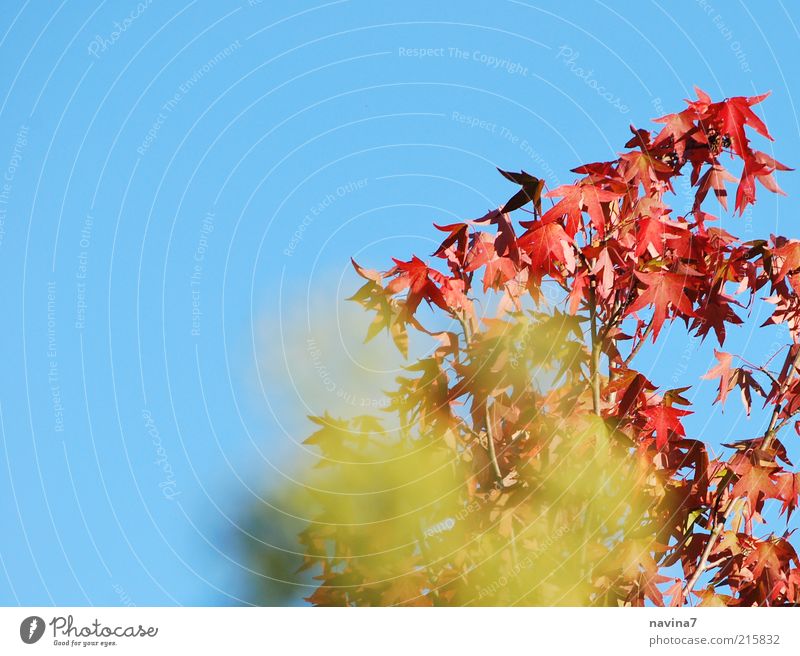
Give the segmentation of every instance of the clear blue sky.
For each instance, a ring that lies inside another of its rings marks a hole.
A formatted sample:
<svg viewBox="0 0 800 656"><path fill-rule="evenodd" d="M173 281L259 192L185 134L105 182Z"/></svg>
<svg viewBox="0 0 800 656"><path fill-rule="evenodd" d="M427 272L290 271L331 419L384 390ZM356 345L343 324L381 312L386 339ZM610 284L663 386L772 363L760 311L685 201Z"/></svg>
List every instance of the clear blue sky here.
<svg viewBox="0 0 800 656"><path fill-rule="evenodd" d="M716 97L774 92L760 110L776 139L775 155L790 165L800 165L797 105L800 8L792 2L459 2L342 0L330 2L21 2L5 0L0 25L0 263L3 313L0 317L0 603L8 605L235 604L253 600L238 532L244 516L265 486L282 480L306 430L304 393L289 385L280 368L307 344L309 316L324 327L337 325L336 303L358 284L347 265L350 254L377 269L394 253L431 253L431 222L479 216L515 191L493 168L523 168L557 183L570 180L569 167L611 157L627 138L629 122L646 127L650 118L680 107L695 83ZM711 342L699 346L674 324L665 347L644 363L652 380L668 386L695 384L712 361ZM797 237L798 176L781 176L788 200L763 196L754 213L731 228L750 238L778 231ZM764 418L744 419L733 401L726 413L692 418L691 431L712 442L755 435ZM777 333L753 333L764 313L731 336L730 350L740 346L755 360L768 351ZM713 385L704 383L695 398L709 400ZM316 366L310 382L326 383Z"/></svg>

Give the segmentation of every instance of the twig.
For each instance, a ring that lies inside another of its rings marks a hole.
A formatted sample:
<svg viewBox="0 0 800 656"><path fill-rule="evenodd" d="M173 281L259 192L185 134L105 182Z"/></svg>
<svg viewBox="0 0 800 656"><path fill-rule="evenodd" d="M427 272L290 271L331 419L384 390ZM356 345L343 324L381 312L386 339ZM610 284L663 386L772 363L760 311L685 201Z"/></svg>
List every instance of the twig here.
<svg viewBox="0 0 800 656"><path fill-rule="evenodd" d="M637 344L633 348L631 352L624 361L624 365L628 365L639 351L649 336L652 331L653 327L653 319L651 318L641 338Z"/></svg>
<svg viewBox="0 0 800 656"><path fill-rule="evenodd" d="M769 377L773 384L777 387L779 386L779 382L768 369L764 366L760 366L750 362L740 355L735 355L738 359L755 371L761 372L762 373Z"/></svg>
<svg viewBox="0 0 800 656"><path fill-rule="evenodd" d="M768 451L772 445L772 443L776 437L778 431L776 428L781 408L780 403L776 403L771 416L769 424L764 436L763 448ZM789 386L793 371L797 371L800 366L800 350L799 348L793 362L791 368L778 392L778 398L785 393Z"/></svg>
<svg viewBox="0 0 800 656"><path fill-rule="evenodd" d="M717 539L723 530L731 512L734 506L735 499L730 499L721 519L714 527L711 532L700 559L696 568L684 587L682 593L685 599L692 592L694 587L702 574L706 570L708 561Z"/></svg>

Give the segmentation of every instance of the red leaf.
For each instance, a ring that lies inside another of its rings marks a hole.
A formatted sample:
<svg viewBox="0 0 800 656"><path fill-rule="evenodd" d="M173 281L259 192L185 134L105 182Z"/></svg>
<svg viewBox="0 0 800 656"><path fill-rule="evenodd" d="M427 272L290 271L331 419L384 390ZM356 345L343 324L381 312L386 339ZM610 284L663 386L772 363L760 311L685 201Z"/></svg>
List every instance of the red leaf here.
<svg viewBox="0 0 800 656"><path fill-rule="evenodd" d="M574 241L560 224L552 222L546 224L543 220L535 223L533 228L521 236L518 243L520 248L527 252L531 259L532 268L548 272L555 270L551 267L553 261L563 263L568 272L575 271L575 257L572 245Z"/></svg>
<svg viewBox="0 0 800 656"><path fill-rule="evenodd" d="M441 231L449 233L447 237L441 244L437 250L433 255L436 257L441 257L461 266L463 265L466 258L468 239L468 234L469 224L465 223L456 223L442 226L434 224L435 228Z"/></svg>
<svg viewBox="0 0 800 656"><path fill-rule="evenodd" d="M706 196L709 190L713 189L716 196L723 208L727 211L728 207L727 202L727 191L725 186L725 182L736 182L736 178L720 165L716 164L707 170L698 183L698 188L695 198L695 207L699 208ZM737 196L737 209L738 207L738 194Z"/></svg>
<svg viewBox="0 0 800 656"><path fill-rule="evenodd" d="M666 589L665 594L670 597L670 607L681 607L683 604L683 579L677 578L672 585L671 585Z"/></svg>
<svg viewBox="0 0 800 656"><path fill-rule="evenodd" d="M422 299L438 306L442 309L448 311L448 306L441 292L429 277L429 267L420 259L415 256L410 261L406 262L393 258L397 265L386 275L396 275L387 286L388 292L395 294L407 288L409 292L406 301L406 310L409 315L413 315Z"/></svg>
<svg viewBox="0 0 800 656"><path fill-rule="evenodd" d="M668 307L672 307L675 312L687 317L693 317L692 303L684 293L684 289L687 284L687 276L679 274L662 271L647 273L635 271L634 275L648 287L641 292L627 311L628 314L638 311L650 305L654 307L653 324L653 336L655 340L667 316Z"/></svg>
<svg viewBox="0 0 800 656"><path fill-rule="evenodd" d="M714 350L715 356L719 363L707 372L701 379L709 379L720 378L718 393L715 402L719 401L724 406L726 398L731 388L731 367L733 355L720 351Z"/></svg>
<svg viewBox="0 0 800 656"><path fill-rule="evenodd" d="M776 487L776 497L782 501L781 515L788 510L787 521L791 518L793 511L797 508L800 494L800 474L791 472L781 472L775 475Z"/></svg>
<svg viewBox="0 0 800 656"><path fill-rule="evenodd" d="M366 269L357 264L355 260L351 258L351 262L358 275L368 280L378 283L382 280L382 275L377 271L369 269Z"/></svg>
<svg viewBox="0 0 800 656"><path fill-rule="evenodd" d="M754 465L746 460L741 460L742 465L736 467L739 478L731 491L734 497L747 497L751 512L759 510L759 501L763 498L775 498L778 490L772 476L777 470L777 466L765 467Z"/></svg>
<svg viewBox="0 0 800 656"><path fill-rule="evenodd" d="M507 201L501 210L504 214L524 206L529 202L533 203L536 215L541 215L541 197L544 185L544 181L523 171L517 173L505 171L498 168L498 171L509 180L518 184L522 187L512 198Z"/></svg>
<svg viewBox="0 0 800 656"><path fill-rule="evenodd" d="M735 97L709 107L709 113L716 113L721 120L721 131L730 135L734 152L743 157L747 156L748 148L743 126L748 125L754 129L760 134L768 139L773 140L765 125L757 115L749 107L763 101L770 93L752 97Z"/></svg>
<svg viewBox="0 0 800 656"><path fill-rule="evenodd" d="M655 430L656 434L656 449L661 450L667 443L669 438L669 434L673 433L679 436L685 436L685 430L680 422L680 417L691 414L691 412L683 410L673 407L660 404L646 408L642 412L649 420L644 430Z"/></svg>
<svg viewBox="0 0 800 656"><path fill-rule="evenodd" d="M784 279L787 274L800 270L800 241L796 240L790 240L783 245L772 250L773 257L777 258L777 262L781 268L773 278L774 282L777 283Z"/></svg>

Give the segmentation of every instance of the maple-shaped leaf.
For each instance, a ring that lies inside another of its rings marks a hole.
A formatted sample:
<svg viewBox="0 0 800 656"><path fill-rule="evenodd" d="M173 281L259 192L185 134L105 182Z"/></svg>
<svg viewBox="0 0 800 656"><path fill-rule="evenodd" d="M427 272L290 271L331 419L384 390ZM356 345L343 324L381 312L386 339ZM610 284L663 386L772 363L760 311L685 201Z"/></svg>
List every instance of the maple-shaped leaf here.
<svg viewBox="0 0 800 656"><path fill-rule="evenodd" d="M789 274L796 271L800 271L800 240L787 240L784 244L771 250L774 261L780 268L777 273L773 272L773 281L778 284Z"/></svg>
<svg viewBox="0 0 800 656"><path fill-rule="evenodd" d="M545 212L541 219L543 223L557 222L562 220L567 233L570 237L574 237L582 226L583 193L579 185L562 185L547 193L547 197L563 197L552 208Z"/></svg>
<svg viewBox="0 0 800 656"><path fill-rule="evenodd" d="M484 267L483 286L484 292L491 288L496 289L503 287L505 283L513 279L517 273L517 267L512 259L499 256L495 249L497 239L488 233L481 232L476 237L470 250L467 255L464 271L469 273Z"/></svg>
<svg viewBox="0 0 800 656"><path fill-rule="evenodd" d="M485 232L478 232L474 237L465 261L465 272L471 272L483 267L488 262L497 256L494 247L494 238L489 234Z"/></svg>
<svg viewBox="0 0 800 656"><path fill-rule="evenodd" d="M473 315L474 313L472 302L467 295L467 284L463 279L437 275L430 276L439 284L442 295L447 305L451 311L462 311L469 315Z"/></svg>
<svg viewBox="0 0 800 656"><path fill-rule="evenodd" d="M595 277L596 285L596 293L597 297L603 300L610 298L615 291L614 285L616 276L609 249L601 247L595 259L595 263L590 272Z"/></svg>
<svg viewBox="0 0 800 656"><path fill-rule="evenodd" d="M589 288L589 275L584 271L578 271L575 275L568 297L569 304L568 305L570 314L574 315L577 313L581 303L586 297L586 293Z"/></svg>
<svg viewBox="0 0 800 656"><path fill-rule="evenodd" d="M714 350L714 354L718 362L718 364L708 371L702 378L707 380L716 378L720 378L717 398L714 400L724 406L725 401L731 388L731 367L733 356L732 354L720 351Z"/></svg>
<svg viewBox="0 0 800 656"><path fill-rule="evenodd" d="M542 216L542 222L546 223L563 220L563 226L569 236L573 238L582 227L582 214L585 210L589 215L592 226L596 229L599 235L604 235L606 218L602 204L618 199L624 193L605 189L591 183L578 183L569 185L562 185L547 193L547 197L561 197L561 200L557 203ZM522 222L525 227L531 224Z"/></svg>
<svg viewBox="0 0 800 656"><path fill-rule="evenodd" d="M441 226L434 224L435 229L448 233L447 237L440 245L438 249L434 252L433 256L443 258L448 260L459 266L463 266L466 258L468 243L468 237L469 223L455 223Z"/></svg>
<svg viewBox="0 0 800 656"><path fill-rule="evenodd" d="M776 484L776 497L782 501L781 514L788 511L787 522L800 502L800 473L788 472L778 472L774 477Z"/></svg>
<svg viewBox="0 0 800 656"><path fill-rule="evenodd" d="M496 210L492 210L479 219L475 220L474 223L489 223L497 226L497 235L494 241L495 252L501 257L506 257L510 259L515 263L519 263L519 255L516 234L509 216L505 211Z"/></svg>
<svg viewBox="0 0 800 656"><path fill-rule="evenodd" d="M573 246L574 241L559 223L552 222L546 223L542 220L535 222L534 226L521 236L518 242L520 248L528 254L531 260L532 269L543 272L552 273L558 270L552 265L556 262L562 263L569 272L575 271L575 257Z"/></svg>
<svg viewBox="0 0 800 656"><path fill-rule="evenodd" d="M774 176L775 170L792 170L762 152L757 151L751 155L745 158L744 165L737 191L736 200L736 210L742 215L747 206L756 202L756 194L755 181L757 180L769 191L782 195L786 195L784 191L780 188Z"/></svg>
<svg viewBox="0 0 800 656"><path fill-rule="evenodd" d="M504 287L505 283L513 279L517 273L517 269L512 260L506 257L498 257L486 263L484 269L483 288L486 292L489 288L498 289Z"/></svg>
<svg viewBox="0 0 800 656"><path fill-rule="evenodd" d="M406 326L407 322L417 328L422 328L413 317L406 316L400 305L380 283L383 275L376 271L363 268L353 261L353 265L359 275L367 279L366 283L349 299L358 303L367 310L375 313L375 317L368 329L365 340L366 344L384 329L388 332L399 351L407 358L408 352L408 336Z"/></svg>
<svg viewBox="0 0 800 656"><path fill-rule="evenodd" d="M769 96L769 92L758 96L748 97L734 97L710 106L708 112L714 114L721 122L721 132L730 135L732 143L731 147L739 156L744 158L748 153L747 140L745 135L744 126L748 125L761 135L769 139L774 140L769 133L765 124L752 110L752 106L761 102Z"/></svg>
<svg viewBox="0 0 800 656"><path fill-rule="evenodd" d="M322 416L308 416L309 420L320 428L304 440L303 444L314 445L320 449L322 457L317 466L323 467L344 459L353 459L359 451L363 451L370 439L370 433L384 430L374 418L362 418L361 422L354 420L341 419L331 416L327 412ZM367 423L363 423L363 419L368 419ZM370 425L369 420L376 422Z"/></svg>
<svg viewBox="0 0 800 656"><path fill-rule="evenodd" d="M688 318L694 316L691 302L684 292L689 282L686 275L662 271L658 271L650 273L635 271L635 276L646 285L646 289L642 291L628 308L626 313L631 314L651 305L653 306L653 339L655 340L667 316L668 310L671 306L676 313Z"/></svg>
<svg viewBox="0 0 800 656"><path fill-rule="evenodd" d="M693 413L663 404L658 404L643 409L642 412L648 420L644 430L654 430L656 434L656 448L660 450L668 443L670 432L678 436L685 436L685 430L680 422L680 418Z"/></svg>
<svg viewBox="0 0 800 656"><path fill-rule="evenodd" d="M379 283L382 278L382 274L377 271L361 267L352 257L351 262L358 275L364 278L373 282Z"/></svg>
<svg viewBox="0 0 800 656"><path fill-rule="evenodd" d="M737 368L733 378L733 384L740 388L742 402L746 410L746 413L749 417L752 407L752 392L754 391L764 399L766 396L765 391L754 377L750 370L743 368Z"/></svg>
<svg viewBox="0 0 800 656"><path fill-rule="evenodd" d="M523 171L517 173L502 170L498 168L498 171L507 179L518 184L522 187L514 196L505 203L501 210L504 214L522 207L529 202L533 203L536 216L541 216L541 198L544 185L544 180L538 178Z"/></svg>
<svg viewBox="0 0 800 656"><path fill-rule="evenodd" d="M663 595L657 585L674 580L672 578L657 574L652 574L649 572L643 572L640 577L641 587L645 596L652 601L654 605L661 607L665 606ZM670 590L674 589L672 586Z"/></svg>
<svg viewBox="0 0 800 656"><path fill-rule="evenodd" d="M651 134L649 130L635 128L632 124L628 127L634 136L629 141L625 143L625 147L628 148L637 147L644 150L649 149L651 138Z"/></svg>
<svg viewBox="0 0 800 656"><path fill-rule="evenodd" d="M766 177L770 175L769 169L751 159L747 159L745 163L741 177L737 188L735 210L742 216L748 205L756 204L756 191L755 182L756 176L762 176ZM772 179L772 182L777 189L777 185ZM784 192L778 188L779 194Z"/></svg>
<svg viewBox="0 0 800 656"><path fill-rule="evenodd" d="M415 256L409 261L404 261L393 258L396 266L387 274L395 276L389 283L386 288L392 295L407 289L409 290L405 303L407 316L413 315L422 300L432 303L444 310L449 311L448 306L439 288L434 284L429 275L431 270L424 262Z"/></svg>
<svg viewBox="0 0 800 656"><path fill-rule="evenodd" d="M800 342L800 298L793 294L789 295L785 294L779 294L766 298L765 301L776 306L773 313L762 325L762 327L768 325L778 325L786 323L792 337L795 343Z"/></svg>
<svg viewBox="0 0 800 656"><path fill-rule="evenodd" d="M675 225L661 217L655 218L648 216L644 216L636 222L637 232L637 239L635 253L638 258L647 252L653 257L662 256L673 241L680 238L680 234L676 234ZM680 231L688 233L684 228Z"/></svg>
<svg viewBox="0 0 800 656"><path fill-rule="evenodd" d="M699 208L706 196L709 190L713 190L719 202L726 211L728 210L727 197L727 190L725 186L725 182L735 182L738 180L719 164L713 164L700 179L698 183L698 188L695 197L695 208Z"/></svg>
<svg viewBox="0 0 800 656"><path fill-rule="evenodd" d="M681 607L684 601L683 590L683 580L677 577L672 584L665 590L665 595L670 597L669 607Z"/></svg>
<svg viewBox="0 0 800 656"><path fill-rule="evenodd" d="M731 493L735 497L745 497L748 501L751 512L760 510L760 502L767 498L775 498L778 490L772 475L778 471L778 466L763 466L754 464L743 458L736 467L738 478Z"/></svg>
<svg viewBox="0 0 800 656"><path fill-rule="evenodd" d="M797 565L798 559L797 553L789 542L779 537L773 537L770 539L758 541L756 547L747 557L744 562L745 566L751 568L755 579L761 578L765 570L775 575L786 569L791 561Z"/></svg>
<svg viewBox="0 0 800 656"><path fill-rule="evenodd" d="M451 417L448 379L439 360L435 358L426 358L404 368L411 372L420 372L420 376L415 378L399 376L395 379L398 385L397 391L389 393L391 401L389 409L397 411L403 419L403 424L407 425L409 417L413 416L423 430L433 427L439 432L447 428L451 422Z"/></svg>
<svg viewBox="0 0 800 656"><path fill-rule="evenodd" d="M753 167L754 174L762 185L770 191L782 195L786 195L784 191L780 188L774 178L774 171L792 171L793 169L779 162L764 152L758 151L754 151L752 158L746 162L750 161L755 162L758 166Z"/></svg>
<svg viewBox="0 0 800 656"><path fill-rule="evenodd" d="M731 298L721 293L718 288L714 288L704 302L700 303L696 312L697 316L692 324L692 328L697 330L697 335L705 339L708 333L713 329L720 345L724 343L726 336L726 324L741 325L743 320L733 311L731 304L736 302Z"/></svg>
<svg viewBox="0 0 800 656"><path fill-rule="evenodd" d="M619 402L617 406L617 412L620 417L628 417L637 406L646 402L647 394L656 391L656 386L640 373L631 369L614 370L614 379L607 386L607 393L617 393L619 397Z"/></svg>
<svg viewBox="0 0 800 656"><path fill-rule="evenodd" d="M624 181L634 185L641 185L645 192L649 192L663 182L669 184L669 180L674 174L674 168L657 158L647 153L636 151L631 151L620 155L620 167Z"/></svg>
<svg viewBox="0 0 800 656"><path fill-rule="evenodd" d="M693 109L688 109L678 113L670 114L653 120L657 123L664 123L665 127L662 130L656 137L652 146L657 147L671 142L678 156L683 157L686 145L686 137L696 130L695 121L697 114Z"/></svg>

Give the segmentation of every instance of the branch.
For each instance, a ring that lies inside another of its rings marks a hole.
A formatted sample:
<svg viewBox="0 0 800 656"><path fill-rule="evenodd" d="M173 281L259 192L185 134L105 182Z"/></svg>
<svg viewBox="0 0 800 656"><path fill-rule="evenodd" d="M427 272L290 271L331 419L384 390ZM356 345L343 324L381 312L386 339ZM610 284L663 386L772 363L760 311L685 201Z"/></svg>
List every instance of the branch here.
<svg viewBox="0 0 800 656"><path fill-rule="evenodd" d="M764 435L763 449L768 451L770 449L778 431L783 425L777 426L777 424L781 408L780 403L776 403L772 413L768 427ZM792 377L793 371L797 371L800 366L800 347L793 361L792 366L778 392L778 397L782 396L787 390Z"/></svg>
<svg viewBox="0 0 800 656"><path fill-rule="evenodd" d="M740 355L735 355L740 360L746 365L750 367L753 371L757 371L766 375L777 388L780 384L773 374L766 367L766 365L762 366L750 362Z"/></svg>
<svg viewBox="0 0 800 656"><path fill-rule="evenodd" d="M707 567L708 561L717 539L723 530L733 508L736 499L730 499L721 519L713 528L697 566L695 570L683 589L682 593L685 599L692 592L700 577Z"/></svg>
<svg viewBox="0 0 800 656"><path fill-rule="evenodd" d="M466 315L466 312L455 312L454 314L458 320L462 328L464 334L465 344L466 348L470 345L472 337L471 331L469 323L469 319Z"/></svg>
<svg viewBox="0 0 800 656"><path fill-rule="evenodd" d="M730 499L724 512L721 521L716 524L710 534L701 557L695 570L683 590L683 595L688 595L693 589L700 577L707 567L709 557L716 541L723 530L737 499ZM777 424L781 408L779 403L775 403L769 423L764 435L764 441L762 447L766 452L770 449L778 431L785 423ZM780 387L778 394L779 398L787 390L792 377L792 371L797 370L800 365L800 349L798 349L790 371Z"/></svg>
<svg viewBox="0 0 800 656"><path fill-rule="evenodd" d="M637 344L633 348L631 352L624 361L624 364L627 366L637 354L643 345L646 341L652 331L653 327L653 319L651 318L641 338Z"/></svg>
<svg viewBox="0 0 800 656"><path fill-rule="evenodd" d="M502 481L502 474L497 460L494 442L494 437L489 408L488 397L484 400L485 408L485 417L488 454L492 465L495 476L498 481Z"/></svg>
<svg viewBox="0 0 800 656"><path fill-rule="evenodd" d="M495 449L494 438L489 409L488 395L484 401L487 445L488 455L490 459L495 477L498 481L502 481L502 475L497 458ZM467 348L471 343L472 336L468 318L465 314L459 313L455 314L460 323L464 332L465 344ZM475 432L467 425L468 430L475 436Z"/></svg>
<svg viewBox="0 0 800 656"><path fill-rule="evenodd" d="M597 326L597 305L595 287L596 281L592 280L589 293L590 328L591 348L590 370L593 412L596 416L601 416L600 403L600 360L601 352ZM583 513L583 549L581 555L581 573L585 576L587 581L591 582L593 566L587 563L587 546L590 529L590 501L588 498Z"/></svg>
<svg viewBox="0 0 800 656"><path fill-rule="evenodd" d="M592 281L590 289L590 321L591 353L590 369L592 393L592 400L593 410L596 415L600 416L600 356L601 354L597 328L597 309L595 287L595 281Z"/></svg>

